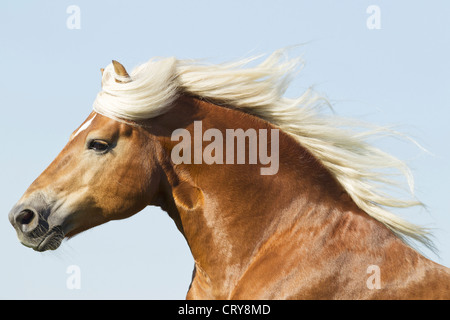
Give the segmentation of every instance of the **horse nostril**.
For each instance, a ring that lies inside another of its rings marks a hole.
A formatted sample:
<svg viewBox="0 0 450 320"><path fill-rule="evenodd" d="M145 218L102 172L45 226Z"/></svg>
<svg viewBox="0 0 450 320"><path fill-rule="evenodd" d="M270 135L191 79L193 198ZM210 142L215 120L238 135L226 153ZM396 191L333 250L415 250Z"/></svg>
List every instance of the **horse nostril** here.
<svg viewBox="0 0 450 320"><path fill-rule="evenodd" d="M32 221L35 216L35 214L32 210L26 209L22 211L21 211L17 217L16 220L19 224L23 225L27 225Z"/></svg>

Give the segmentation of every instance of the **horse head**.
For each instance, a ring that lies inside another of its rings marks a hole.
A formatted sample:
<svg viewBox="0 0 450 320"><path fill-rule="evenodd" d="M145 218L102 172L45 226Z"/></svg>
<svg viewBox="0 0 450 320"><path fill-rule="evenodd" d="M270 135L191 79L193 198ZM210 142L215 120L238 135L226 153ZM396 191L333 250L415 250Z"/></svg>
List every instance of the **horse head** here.
<svg viewBox="0 0 450 320"><path fill-rule="evenodd" d="M113 120L93 111L81 126L73 132L68 143L43 173L33 182L9 214L9 219L15 229L22 244L38 251L56 249L64 238L73 236L83 231L111 220L126 218L143 209L152 197L158 184L158 176L155 172L153 154L147 149L141 148L150 144L151 139L141 127ZM130 77L123 66L117 62L113 62L116 74L124 83ZM145 177L141 173L146 172Z"/></svg>

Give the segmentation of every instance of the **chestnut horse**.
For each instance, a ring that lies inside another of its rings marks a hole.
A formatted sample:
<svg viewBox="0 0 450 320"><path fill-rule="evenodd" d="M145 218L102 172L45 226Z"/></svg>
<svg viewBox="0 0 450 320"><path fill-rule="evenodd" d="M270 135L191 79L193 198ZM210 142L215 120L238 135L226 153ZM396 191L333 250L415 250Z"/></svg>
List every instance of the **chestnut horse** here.
<svg viewBox="0 0 450 320"><path fill-rule="evenodd" d="M426 258L411 247L409 239L430 245L427 230L407 222L388 211L389 207L407 207L421 204L417 201L396 199L381 192L380 185L390 186L392 182L382 173L385 168L397 168L410 178L407 167L400 161L372 146L366 140L369 134L350 130L344 122L318 111L323 101L309 91L296 100L283 97L299 61L284 58L281 50L254 67L252 59L228 64L208 65L172 58L149 61L135 69L130 75L121 64L115 61L102 71L102 88L94 103L94 110L72 135L67 145L50 165L31 185L9 214L9 219L16 230L21 243L38 251L54 250L67 238L111 220L127 218L149 205L159 206L171 217L187 241L195 261L192 281L186 296L190 299L450 299L450 270Z"/></svg>

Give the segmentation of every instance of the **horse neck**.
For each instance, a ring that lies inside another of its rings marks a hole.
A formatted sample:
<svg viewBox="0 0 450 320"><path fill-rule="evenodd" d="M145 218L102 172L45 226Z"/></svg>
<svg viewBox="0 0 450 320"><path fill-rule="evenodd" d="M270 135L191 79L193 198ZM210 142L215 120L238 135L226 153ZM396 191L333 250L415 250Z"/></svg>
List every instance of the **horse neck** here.
<svg viewBox="0 0 450 320"><path fill-rule="evenodd" d="M279 132L279 171L273 175L260 175L260 165L242 164L238 165L216 164L184 164L174 165L170 159L171 151L178 142L171 141L171 132L178 128L185 128L194 135L192 123L196 120L202 120L203 130L214 127L224 133L226 129L275 128L264 121L239 111L217 106L191 98L182 98L168 113L152 120L152 133L158 137L160 149L158 153L164 176L158 203L167 211L187 240L196 264L195 280L197 285L196 290L207 291L215 297L227 298L248 270L265 255L276 254L273 249L284 243L283 254L299 256L294 259L306 267L312 253L317 256L336 256L332 251L343 250L356 244L350 238L350 230L360 229L358 243L362 246L376 248L375 242L393 235L379 223L360 211L335 180L313 156L286 134ZM323 244L332 242L335 238L333 249Z"/></svg>

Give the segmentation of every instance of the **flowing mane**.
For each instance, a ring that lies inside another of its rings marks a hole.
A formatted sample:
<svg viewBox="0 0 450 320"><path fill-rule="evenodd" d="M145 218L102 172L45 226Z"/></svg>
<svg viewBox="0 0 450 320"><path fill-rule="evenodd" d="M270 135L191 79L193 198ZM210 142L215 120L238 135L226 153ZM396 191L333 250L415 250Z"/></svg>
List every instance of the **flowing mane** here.
<svg viewBox="0 0 450 320"><path fill-rule="evenodd" d="M388 208L405 208L422 204L413 197L413 178L408 168L403 162L371 145L366 140L384 129L376 129L365 132L351 130L355 121L348 121L321 113L321 107L327 100L308 90L297 99L290 99L283 96L298 69L301 60L287 58L284 51L276 51L257 66L248 66L257 58L251 58L227 64L213 65L202 64L196 61L178 60L174 58L153 59L139 66L126 78L115 73L112 63L104 70L102 81L102 91L98 94L93 107L96 112L117 120L139 120L152 118L167 112L176 98L183 94L192 95L218 104L236 108L265 120L294 137L298 143L311 152L332 174L358 206L369 215L384 224L403 240L414 239L433 249L427 229L408 222L389 211ZM386 188L398 187L397 180L390 178L392 170L401 173L406 179L412 195L412 200L403 200L386 194Z"/></svg>

